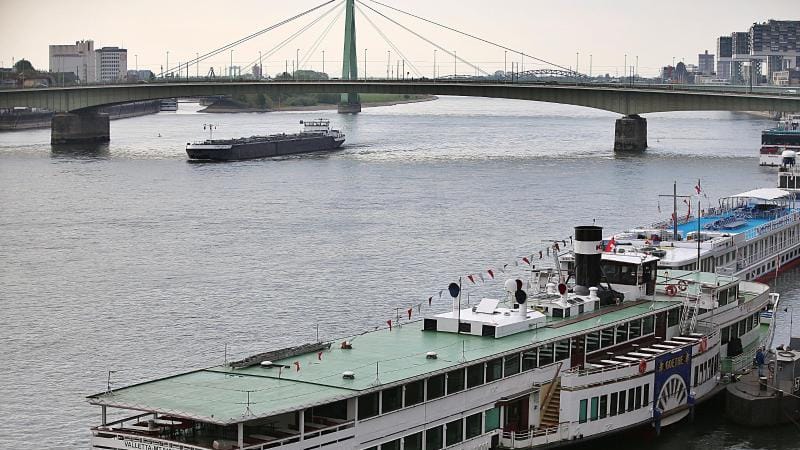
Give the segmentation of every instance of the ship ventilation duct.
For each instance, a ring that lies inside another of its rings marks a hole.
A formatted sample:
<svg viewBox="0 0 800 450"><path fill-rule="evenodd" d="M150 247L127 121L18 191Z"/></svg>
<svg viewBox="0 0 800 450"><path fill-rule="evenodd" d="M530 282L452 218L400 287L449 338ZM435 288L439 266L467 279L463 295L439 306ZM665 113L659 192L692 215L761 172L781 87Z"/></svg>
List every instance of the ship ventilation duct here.
<svg viewBox="0 0 800 450"><path fill-rule="evenodd" d="M575 257L575 267L576 285L573 292L579 295L589 295L589 287L595 287L599 286L601 275L601 266L602 227L596 226L576 226L575 231L574 251Z"/></svg>

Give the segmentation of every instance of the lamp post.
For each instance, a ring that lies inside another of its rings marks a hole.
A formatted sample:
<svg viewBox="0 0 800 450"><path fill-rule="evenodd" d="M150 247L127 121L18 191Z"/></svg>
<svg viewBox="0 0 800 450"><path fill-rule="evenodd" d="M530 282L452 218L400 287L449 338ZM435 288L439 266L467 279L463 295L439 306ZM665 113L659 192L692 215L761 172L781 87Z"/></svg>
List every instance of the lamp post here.
<svg viewBox="0 0 800 450"><path fill-rule="evenodd" d="M133 55L135 56L135 68L137 72L137 76L138 74L138 54Z"/></svg>
<svg viewBox="0 0 800 450"><path fill-rule="evenodd" d="M229 71L230 79L233 80L233 49L231 49L230 52L230 62Z"/></svg>
<svg viewBox="0 0 800 450"><path fill-rule="evenodd" d="M436 71L436 59L437 49L434 49L433 58L433 76L434 80L435 80L437 76Z"/></svg>
<svg viewBox="0 0 800 450"><path fill-rule="evenodd" d="M589 67L589 76L592 77L593 75L593 71L592 73L593 65L592 67L593 61L593 56L594 55L590 54Z"/></svg>
<svg viewBox="0 0 800 450"><path fill-rule="evenodd" d="M166 54L166 62L165 69L168 73L169 69L169 52L167 49ZM166 74L162 74L164 75L165 78L166 76Z"/></svg>
<svg viewBox="0 0 800 450"><path fill-rule="evenodd" d="M259 51L259 79L263 79L263 68L262 57L262 53L263 52Z"/></svg>
<svg viewBox="0 0 800 450"><path fill-rule="evenodd" d="M390 75L391 57L391 50L387 50L387 59L386 74L386 78L387 80L390 79Z"/></svg>
<svg viewBox="0 0 800 450"><path fill-rule="evenodd" d="M454 55L454 81L457 77L457 53L454 49L453 53Z"/></svg>
<svg viewBox="0 0 800 450"><path fill-rule="evenodd" d="M627 76L628 69L627 62L627 54L625 54L624 57L624 67L623 65L624 71L624 76Z"/></svg>
<svg viewBox="0 0 800 450"><path fill-rule="evenodd" d="M507 71L507 50L504 50L504 70L503 72L505 78Z"/></svg>
<svg viewBox="0 0 800 450"><path fill-rule="evenodd" d="M199 53L196 53L196 62L195 60L196 68L196 78L199 78Z"/></svg>
<svg viewBox="0 0 800 450"><path fill-rule="evenodd" d="M297 60L296 67L296 71L299 71L300 69L299 51L299 47L297 50L296 48L296 62Z"/></svg>
<svg viewBox="0 0 800 450"><path fill-rule="evenodd" d="M325 73L325 50L322 50L322 73Z"/></svg>
<svg viewBox="0 0 800 450"><path fill-rule="evenodd" d="M365 48L364 51L364 80L366 83L367 77L367 48Z"/></svg>

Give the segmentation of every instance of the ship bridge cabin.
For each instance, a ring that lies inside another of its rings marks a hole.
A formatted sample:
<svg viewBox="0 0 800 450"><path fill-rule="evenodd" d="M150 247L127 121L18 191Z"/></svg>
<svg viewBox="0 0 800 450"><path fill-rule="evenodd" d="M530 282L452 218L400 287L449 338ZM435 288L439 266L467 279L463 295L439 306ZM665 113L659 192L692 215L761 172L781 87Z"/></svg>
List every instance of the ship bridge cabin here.
<svg viewBox="0 0 800 450"><path fill-rule="evenodd" d="M92 429L92 449L225 450L303 449L418 450L537 447L603 435L612 430L688 415L689 392L699 401L714 389L719 372L721 340L718 325L699 319L699 308L716 307L725 291L725 323L736 324L736 338L749 334L751 321L739 328L741 307L758 315L758 301L769 288L753 283L738 285L735 278L715 279L713 274L694 275L686 271L655 272L656 257L628 252L602 255L600 227L577 227L574 255L575 281L571 289L558 278L531 281L516 279L506 281L501 299L484 299L476 305L463 305L456 290L451 310L415 321L407 320L339 342L315 343L256 355L242 360L93 395L88 402L101 407L101 424ZM692 316L686 306L688 297L700 299ZM132 417L115 418L127 410ZM685 287L680 296L669 292Z"/></svg>

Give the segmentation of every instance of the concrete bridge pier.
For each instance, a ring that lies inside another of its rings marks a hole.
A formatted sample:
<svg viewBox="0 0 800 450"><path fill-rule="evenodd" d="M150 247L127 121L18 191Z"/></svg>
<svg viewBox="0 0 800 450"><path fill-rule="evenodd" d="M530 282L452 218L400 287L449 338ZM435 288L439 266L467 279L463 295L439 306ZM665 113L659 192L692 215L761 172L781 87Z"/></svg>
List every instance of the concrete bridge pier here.
<svg viewBox="0 0 800 450"><path fill-rule="evenodd" d="M614 150L617 152L633 152L644 151L647 147L647 120L637 114L633 115L628 115L616 120L615 129L615 137Z"/></svg>
<svg viewBox="0 0 800 450"><path fill-rule="evenodd" d="M94 143L109 142L110 136L109 115L105 113L100 113L96 110L88 110L79 112L57 113L53 116L51 124L51 144L63 144Z"/></svg>
<svg viewBox="0 0 800 450"><path fill-rule="evenodd" d="M343 114L356 114L361 112L361 103L342 102L338 104L338 113Z"/></svg>

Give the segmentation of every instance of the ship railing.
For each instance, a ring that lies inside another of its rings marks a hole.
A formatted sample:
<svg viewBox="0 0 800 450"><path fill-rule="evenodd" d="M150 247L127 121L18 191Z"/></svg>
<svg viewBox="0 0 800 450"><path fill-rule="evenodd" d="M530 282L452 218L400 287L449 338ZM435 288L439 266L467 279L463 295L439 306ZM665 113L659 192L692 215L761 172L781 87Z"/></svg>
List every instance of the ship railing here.
<svg viewBox="0 0 800 450"><path fill-rule="evenodd" d="M796 223L800 221L800 212L790 212L792 213L785 214L773 220L746 232L746 239L752 239L763 234L782 228L785 226Z"/></svg>
<svg viewBox="0 0 800 450"><path fill-rule="evenodd" d="M95 444L105 447L103 439L111 439L117 441L124 441L126 448L154 449L175 450L209 450L211 447L206 447L198 446L186 443L146 436L140 434L130 433L106 429L107 425L93 428L94 434L93 439L93 448Z"/></svg>
<svg viewBox="0 0 800 450"><path fill-rule="evenodd" d="M569 429L569 421L556 426L543 428L538 428L525 431L503 431L501 434L502 443L506 446L512 448L527 448L536 445L544 444L563 440L562 435L562 431Z"/></svg>
<svg viewBox="0 0 800 450"><path fill-rule="evenodd" d="M341 431L355 427L355 421L349 421L337 425L308 432L302 434L302 439L304 442L324 436L328 436ZM301 438L300 434L278 440L271 441L243 447L242 450L262 450L272 448L278 448L283 446L300 442ZM330 436L331 438L335 440L335 436Z"/></svg>
<svg viewBox="0 0 800 450"><path fill-rule="evenodd" d="M780 240L775 244L770 246L756 254L745 257L742 257L737 260L737 269L741 270L760 261L778 256L782 250L786 250L800 243L800 236L796 236L789 239Z"/></svg>

